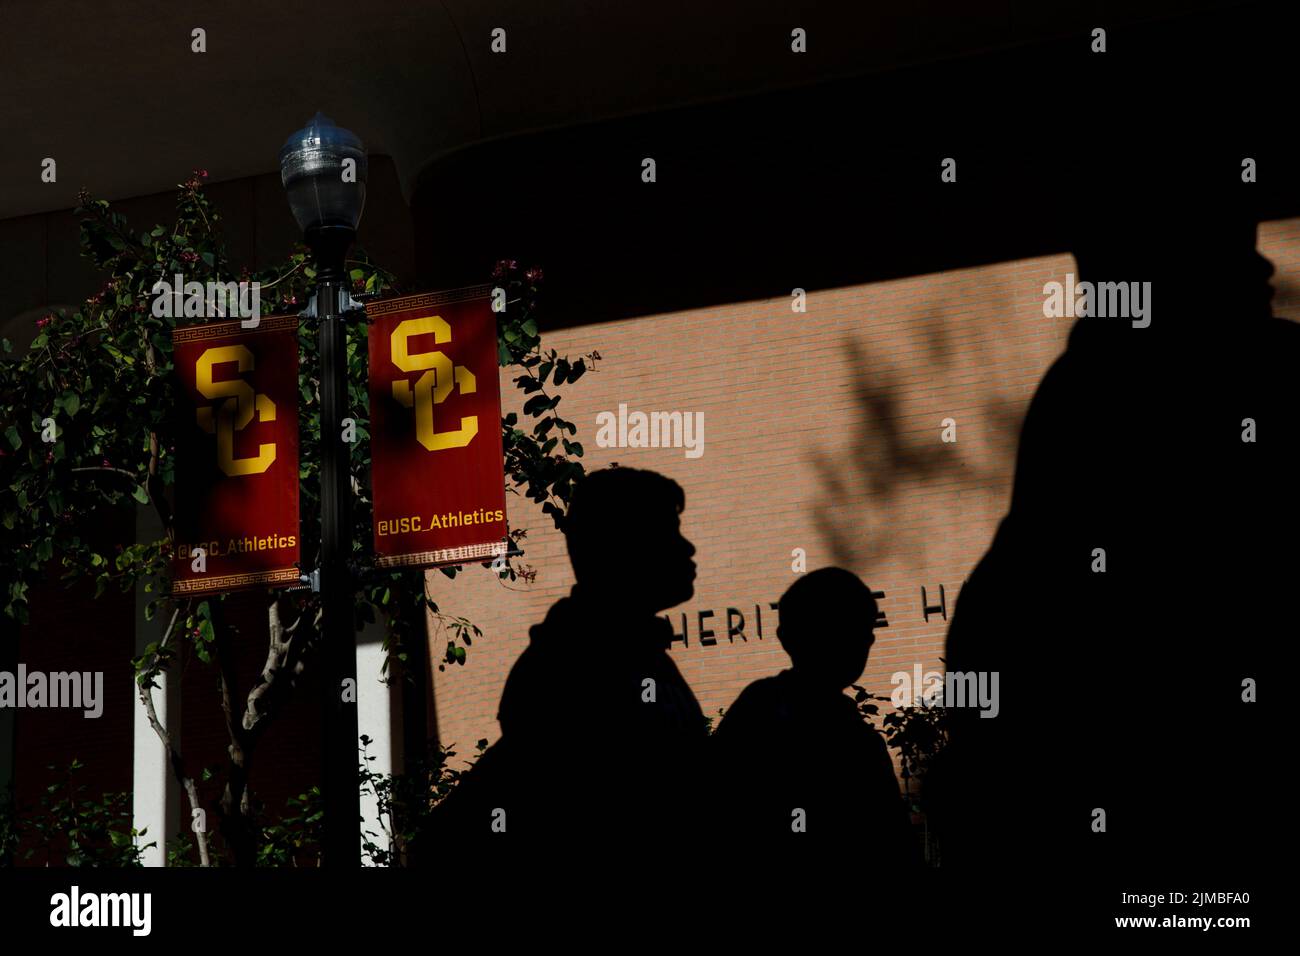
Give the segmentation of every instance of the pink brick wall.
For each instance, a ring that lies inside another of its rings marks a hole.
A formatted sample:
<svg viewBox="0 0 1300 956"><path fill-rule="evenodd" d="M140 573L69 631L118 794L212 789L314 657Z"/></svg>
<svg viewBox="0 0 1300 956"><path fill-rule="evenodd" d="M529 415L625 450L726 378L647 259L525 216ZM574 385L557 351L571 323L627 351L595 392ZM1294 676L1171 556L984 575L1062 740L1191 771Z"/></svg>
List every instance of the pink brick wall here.
<svg viewBox="0 0 1300 956"><path fill-rule="evenodd" d="M693 600L668 614L678 632L687 613L689 646L675 644L672 653L709 715L730 704L745 685L787 665L775 636L775 612L767 609L793 581L791 550L804 548L809 570L832 563L849 567L880 592L889 627L879 630L863 684L876 693L890 693L890 674L913 667L938 668L947 626L942 613L923 614L921 589L935 606L942 584L950 617L963 581L985 551L1008 504L1019 424L1039 381L1065 344L1072 319L1044 319L1042 285L1075 269L1072 257L1061 255L808 294L806 314L792 314L790 300L783 298L591 325L546 335L544 346L575 355L597 349L604 358L596 372L565 389L560 412L577 423L589 471L613 463L657 470L679 481L687 495L682 529L698 548L699 575ZM476 565L452 582L436 572L429 576L430 593L446 612L468 616L484 630L464 665L433 673L439 739L471 753L474 740L499 736L495 710L508 669L527 642L527 631L573 583L561 537L532 502L509 496L511 525L528 527L525 562L539 570L535 583L504 585ZM692 461L678 448L597 448L596 415L622 403L630 410L704 412L704 455ZM1276 314L1300 318L1300 219L1261 225L1260 248L1275 264ZM743 612L747 642L726 637L727 607ZM711 609L716 645L700 645L697 614ZM430 641L433 660L440 660L448 637L433 620ZM502 375L505 410L519 410L518 390ZM941 420L957 421L957 443L941 442ZM761 605L763 638L756 636L754 604Z"/></svg>

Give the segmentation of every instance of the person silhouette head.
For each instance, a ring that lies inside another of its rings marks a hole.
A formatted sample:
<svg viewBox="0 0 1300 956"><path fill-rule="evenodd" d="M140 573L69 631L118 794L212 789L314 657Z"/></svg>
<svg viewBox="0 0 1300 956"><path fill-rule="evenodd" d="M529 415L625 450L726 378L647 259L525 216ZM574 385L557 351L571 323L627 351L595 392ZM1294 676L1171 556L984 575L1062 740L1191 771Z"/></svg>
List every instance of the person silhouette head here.
<svg viewBox="0 0 1300 956"><path fill-rule="evenodd" d="M1136 169L1132 156L1108 149L1075 157L1081 163L1076 204L1086 212L1071 226L1078 279L1095 284L1150 282L1151 327L1137 341L1150 341L1152 337L1189 332L1220 336L1235 329L1245 320L1271 317L1273 265L1257 251L1257 224L1261 217L1259 190L1241 189L1239 157L1221 155L1215 150L1188 156L1182 151L1162 157L1158 174L1135 190ZM1077 324L1086 333L1121 334L1129 322L1087 319Z"/></svg>
<svg viewBox="0 0 1300 956"><path fill-rule="evenodd" d="M1275 270L1271 262L1257 251L1257 223L1244 213L1198 208L1174 210L1153 201L1132 213L1130 232L1110 224L1089 229L1080 238L1074 251L1080 280L1094 283L1150 282L1150 305L1159 318L1152 326L1157 334L1190 330L1230 331L1243 320L1271 317L1274 290L1269 281ZM1084 324L1089 328L1124 329L1129 323L1095 320Z"/></svg>
<svg viewBox="0 0 1300 956"><path fill-rule="evenodd" d="M692 598L696 573L694 546L680 532L680 514L684 508L684 491L675 481L655 472L630 468L613 467L588 474L575 485L569 510L563 521L563 529L578 588L584 596L633 614L652 615Z"/></svg>
<svg viewBox="0 0 1300 956"><path fill-rule="evenodd" d="M862 675L873 641L878 609L870 590L857 576L842 568L828 567L811 572L798 579L782 596L778 605L778 638L792 662L794 672L812 684L839 692L854 682Z"/></svg>

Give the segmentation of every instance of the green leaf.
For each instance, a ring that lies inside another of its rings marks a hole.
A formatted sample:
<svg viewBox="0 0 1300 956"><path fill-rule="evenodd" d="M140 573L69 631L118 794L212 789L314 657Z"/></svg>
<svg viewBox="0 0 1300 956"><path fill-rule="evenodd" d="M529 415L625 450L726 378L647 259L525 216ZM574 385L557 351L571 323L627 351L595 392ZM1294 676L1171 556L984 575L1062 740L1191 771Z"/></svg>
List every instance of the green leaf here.
<svg viewBox="0 0 1300 956"><path fill-rule="evenodd" d="M64 393L62 397L63 406L69 416L75 416L80 407L80 400L76 393L70 391Z"/></svg>
<svg viewBox="0 0 1300 956"><path fill-rule="evenodd" d="M133 489L132 496L137 502L143 504L149 504L149 497L145 486L142 484L137 486Z"/></svg>
<svg viewBox="0 0 1300 956"><path fill-rule="evenodd" d="M12 449L18 450L22 445L22 439L16 426L11 424L5 431L5 435Z"/></svg>
<svg viewBox="0 0 1300 956"><path fill-rule="evenodd" d="M107 342L103 342L102 346L109 354L119 361L129 366L135 363L134 358L122 352L114 346Z"/></svg>

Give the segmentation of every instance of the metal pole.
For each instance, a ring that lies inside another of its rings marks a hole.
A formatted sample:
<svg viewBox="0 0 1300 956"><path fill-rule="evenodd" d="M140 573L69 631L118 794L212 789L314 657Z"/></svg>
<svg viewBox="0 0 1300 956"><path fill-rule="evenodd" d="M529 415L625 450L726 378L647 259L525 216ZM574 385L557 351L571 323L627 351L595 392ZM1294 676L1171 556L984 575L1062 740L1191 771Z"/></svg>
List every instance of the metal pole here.
<svg viewBox="0 0 1300 956"><path fill-rule="evenodd" d="M342 305L348 286L342 269L343 251L335 248L337 241L325 240L317 250L318 271L315 303L319 324L321 419L321 505L322 537L320 579L323 612L322 683L324 715L323 780L324 823L323 856L325 865L340 869L360 866L360 811L355 631L353 622L354 584L349 563L352 551L350 449L342 438L342 419L348 417L347 330Z"/></svg>

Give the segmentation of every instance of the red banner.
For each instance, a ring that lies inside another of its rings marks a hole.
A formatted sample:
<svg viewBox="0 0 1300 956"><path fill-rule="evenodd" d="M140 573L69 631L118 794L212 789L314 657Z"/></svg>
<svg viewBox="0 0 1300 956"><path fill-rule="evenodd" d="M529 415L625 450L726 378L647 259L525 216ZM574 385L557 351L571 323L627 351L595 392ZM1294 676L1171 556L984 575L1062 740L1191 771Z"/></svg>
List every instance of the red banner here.
<svg viewBox="0 0 1300 956"><path fill-rule="evenodd" d="M256 328L244 329L238 320L177 328L173 331L174 363L179 382L176 460L176 547L172 563L172 592L180 594L207 594L257 586L300 583L299 554L298 317L294 315L263 318ZM196 547L204 549L203 562L197 562Z"/></svg>
<svg viewBox="0 0 1300 956"><path fill-rule="evenodd" d="M506 552L506 520L496 322L490 307L491 285L405 297L368 304L372 479L375 564L382 567L449 565L490 558Z"/></svg>

